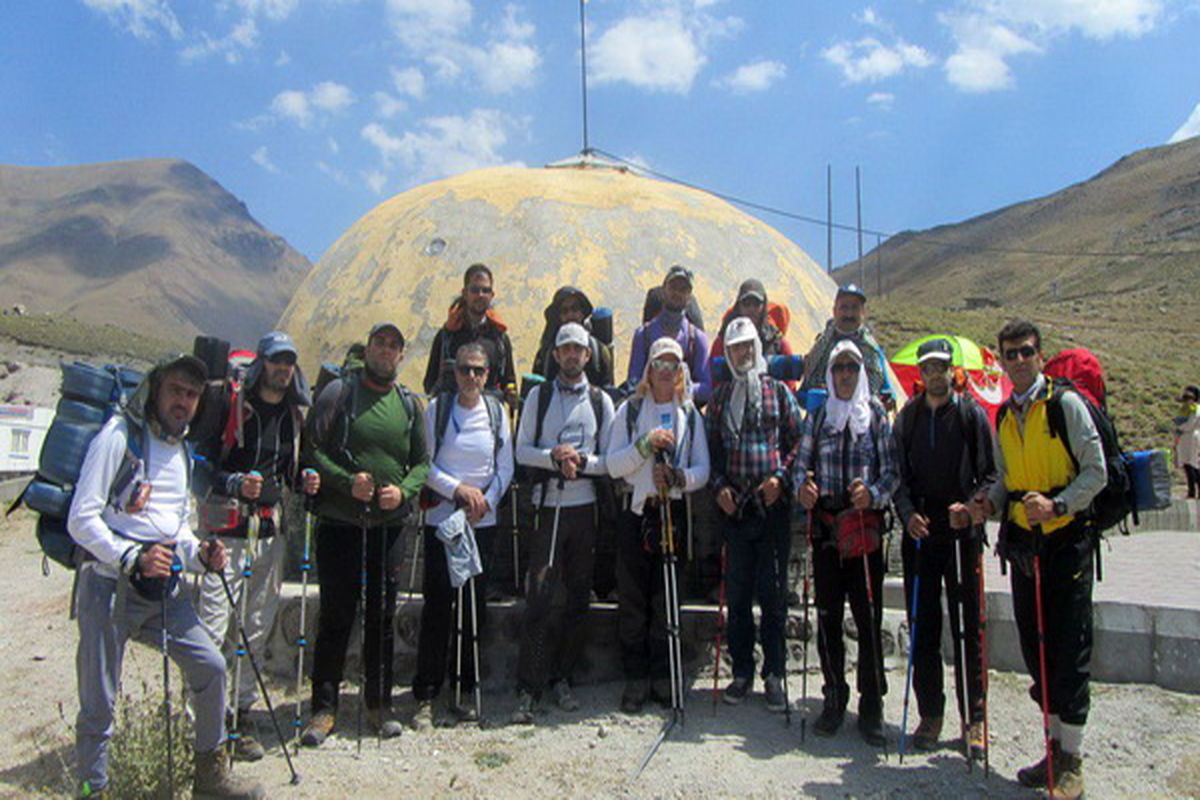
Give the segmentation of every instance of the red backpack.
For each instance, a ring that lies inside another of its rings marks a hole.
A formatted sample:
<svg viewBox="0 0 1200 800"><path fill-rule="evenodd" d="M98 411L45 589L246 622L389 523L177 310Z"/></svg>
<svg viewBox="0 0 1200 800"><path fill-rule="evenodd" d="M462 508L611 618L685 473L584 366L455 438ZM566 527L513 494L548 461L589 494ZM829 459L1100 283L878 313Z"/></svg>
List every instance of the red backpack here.
<svg viewBox="0 0 1200 800"><path fill-rule="evenodd" d="M1106 383L1104 370L1097 356L1086 348L1080 347L1062 351L1047 361L1042 372L1049 378L1060 378L1070 380L1076 389L1094 404L1106 412Z"/></svg>

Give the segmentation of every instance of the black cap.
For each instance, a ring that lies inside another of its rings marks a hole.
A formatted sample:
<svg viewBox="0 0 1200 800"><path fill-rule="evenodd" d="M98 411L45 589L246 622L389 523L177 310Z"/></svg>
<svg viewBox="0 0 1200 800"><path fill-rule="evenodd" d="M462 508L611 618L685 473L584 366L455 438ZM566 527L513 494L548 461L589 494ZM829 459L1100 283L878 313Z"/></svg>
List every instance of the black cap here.
<svg viewBox="0 0 1200 800"><path fill-rule="evenodd" d="M664 281L664 285L674 279L679 278L686 280L690 287L694 281L694 276L692 271L676 263L669 268Z"/></svg>
<svg viewBox="0 0 1200 800"><path fill-rule="evenodd" d="M391 330L395 332L399 339L401 348L405 346L405 339L402 332L396 323L388 321L384 321L374 324L370 330L368 337L368 341L378 333L385 330Z"/></svg>
<svg viewBox="0 0 1200 800"><path fill-rule="evenodd" d="M953 348L950 342L943 338L935 338L922 343L919 347L917 353L917 363L920 364L931 359L937 359L953 362Z"/></svg>
<svg viewBox="0 0 1200 800"><path fill-rule="evenodd" d="M762 303L766 303L766 292L762 282L757 279L748 279L743 282L739 288L737 299L739 303L745 298L750 296L755 297Z"/></svg>
<svg viewBox="0 0 1200 800"><path fill-rule="evenodd" d="M840 286L837 292L837 296L846 295L851 295L859 297L864 302L866 302L867 298L865 291L856 284L851 283L844 286Z"/></svg>
<svg viewBox="0 0 1200 800"><path fill-rule="evenodd" d="M191 354L181 353L168 356L161 360L153 372L160 378L171 371L180 370L190 372L197 382L205 382L208 377L208 368L202 360Z"/></svg>

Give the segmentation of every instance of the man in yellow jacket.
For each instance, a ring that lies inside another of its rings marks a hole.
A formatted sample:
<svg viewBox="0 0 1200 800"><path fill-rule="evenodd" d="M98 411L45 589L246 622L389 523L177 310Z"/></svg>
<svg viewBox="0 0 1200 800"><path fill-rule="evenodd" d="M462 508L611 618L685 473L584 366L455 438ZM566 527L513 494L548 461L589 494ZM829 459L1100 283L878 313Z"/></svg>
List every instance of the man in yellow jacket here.
<svg viewBox="0 0 1200 800"><path fill-rule="evenodd" d="M1030 694L1048 716L1050 764L1046 758L1018 772L1017 779L1024 786L1049 788L1052 798L1077 798L1083 795L1081 747L1089 706L1090 663L1092 644L1093 537L1084 514L1106 481L1105 459L1100 438L1084 399L1076 391L1056 389L1044 374L1039 330L1029 321L1012 321L998 333L1002 366L1013 384L1012 394L997 418L996 464L999 478L986 496L976 496L973 510L979 519L985 514L1004 519L1000 553L1010 561L1014 613L1024 659L1034 682ZM1060 407L1065 435L1050 423ZM1038 640L1044 629L1044 668Z"/></svg>

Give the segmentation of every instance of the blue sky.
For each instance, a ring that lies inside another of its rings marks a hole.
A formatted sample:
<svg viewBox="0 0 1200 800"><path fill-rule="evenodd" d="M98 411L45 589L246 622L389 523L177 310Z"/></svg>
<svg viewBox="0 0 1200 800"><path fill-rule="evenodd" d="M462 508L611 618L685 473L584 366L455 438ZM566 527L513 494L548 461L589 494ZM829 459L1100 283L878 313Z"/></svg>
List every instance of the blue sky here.
<svg viewBox="0 0 1200 800"><path fill-rule="evenodd" d="M806 0L591 0L588 5L590 145L706 189L824 220L826 164L833 167L835 221L854 224L854 167L862 167L864 226L887 233L953 222L1086 179L1128 152L1200 133L1200 0L882 0L870 3ZM7 4L0 53L5 73L0 85L0 162L27 166L64 165L146 157L180 157L194 163L247 203L252 215L315 261L361 215L386 198L431 179L497 163L539 166L581 149L578 2L539 0L44 0ZM755 211L761 217L825 263L824 228ZM855 257L854 234L835 235L835 263Z"/></svg>

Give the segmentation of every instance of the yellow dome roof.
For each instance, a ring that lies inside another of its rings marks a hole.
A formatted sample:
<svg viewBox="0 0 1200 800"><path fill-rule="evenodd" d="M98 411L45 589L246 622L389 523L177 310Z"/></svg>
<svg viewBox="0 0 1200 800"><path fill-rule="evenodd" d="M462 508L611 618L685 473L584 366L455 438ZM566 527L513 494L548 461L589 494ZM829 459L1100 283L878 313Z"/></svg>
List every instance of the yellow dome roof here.
<svg viewBox="0 0 1200 800"><path fill-rule="evenodd" d="M568 284L583 289L594 305L613 308L618 381L624 378L632 333L640 321L646 290L661 283L668 267L679 262L696 272L694 291L711 338L743 279L761 279L771 300L786 304L792 313L788 338L797 352L804 353L829 316L837 286L807 254L773 228L705 192L619 170L596 168L498 168L473 171L411 189L378 205L356 222L309 272L280 319L280 326L294 337L310 373L319 360L339 363L349 344L363 340L372 324L385 319L400 324L408 343L400 377L418 392L432 341L461 285L464 269L475 261L487 264L495 275L495 309L509 327L518 373L528 372L544 323L543 310L558 287Z"/></svg>

